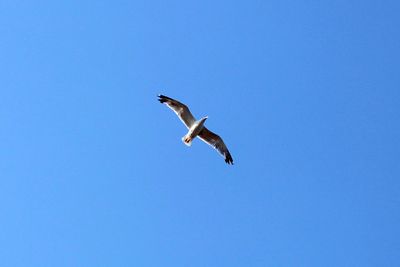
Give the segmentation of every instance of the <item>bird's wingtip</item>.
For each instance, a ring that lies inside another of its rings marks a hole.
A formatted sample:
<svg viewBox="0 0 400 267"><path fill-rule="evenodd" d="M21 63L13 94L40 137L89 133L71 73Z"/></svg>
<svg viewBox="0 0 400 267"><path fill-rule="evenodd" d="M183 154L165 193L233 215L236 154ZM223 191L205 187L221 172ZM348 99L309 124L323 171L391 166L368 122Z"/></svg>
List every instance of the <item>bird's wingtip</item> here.
<svg viewBox="0 0 400 267"><path fill-rule="evenodd" d="M225 162L229 165L234 165L233 158L231 156L227 156L225 159Z"/></svg>
<svg viewBox="0 0 400 267"><path fill-rule="evenodd" d="M162 103L169 101L173 101L175 100L167 96L160 94L158 95L159 99L158 100Z"/></svg>
<svg viewBox="0 0 400 267"><path fill-rule="evenodd" d="M161 104L162 103L166 102L167 97L161 94L156 95L158 96L158 100Z"/></svg>

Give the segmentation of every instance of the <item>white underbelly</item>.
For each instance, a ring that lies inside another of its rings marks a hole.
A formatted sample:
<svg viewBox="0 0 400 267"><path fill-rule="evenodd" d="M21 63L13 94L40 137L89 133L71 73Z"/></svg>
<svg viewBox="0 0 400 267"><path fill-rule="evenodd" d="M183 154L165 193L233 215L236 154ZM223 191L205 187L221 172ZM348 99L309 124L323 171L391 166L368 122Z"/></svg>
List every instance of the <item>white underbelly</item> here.
<svg viewBox="0 0 400 267"><path fill-rule="evenodd" d="M200 132L203 128L203 124L201 124L195 123L189 130L188 134L192 139L196 137Z"/></svg>

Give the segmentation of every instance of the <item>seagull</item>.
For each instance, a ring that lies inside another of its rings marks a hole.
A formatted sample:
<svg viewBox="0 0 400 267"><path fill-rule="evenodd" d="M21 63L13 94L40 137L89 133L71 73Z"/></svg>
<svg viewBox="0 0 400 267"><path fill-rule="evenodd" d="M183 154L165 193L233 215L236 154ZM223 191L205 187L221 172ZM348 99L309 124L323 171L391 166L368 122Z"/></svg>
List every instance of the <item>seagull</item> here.
<svg viewBox="0 0 400 267"><path fill-rule="evenodd" d="M228 149L220 136L214 133L207 129L204 125L205 121L208 119L208 115L204 117L199 120L196 120L186 105L176 100L166 96L162 95L158 95L158 100L159 102L167 105L170 109L174 111L179 118L188 129L188 133L184 136L182 138L183 143L190 147L194 138L198 137L207 144L215 149L224 157L227 164L233 164L233 160L231 155Z"/></svg>

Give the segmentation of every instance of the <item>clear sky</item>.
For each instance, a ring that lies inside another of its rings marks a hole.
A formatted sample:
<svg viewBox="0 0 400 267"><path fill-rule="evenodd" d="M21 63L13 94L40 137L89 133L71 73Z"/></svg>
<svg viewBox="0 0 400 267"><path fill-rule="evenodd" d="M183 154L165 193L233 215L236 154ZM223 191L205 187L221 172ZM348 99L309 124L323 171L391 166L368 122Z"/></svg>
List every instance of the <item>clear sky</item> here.
<svg viewBox="0 0 400 267"><path fill-rule="evenodd" d="M0 7L0 265L21 267L104 266L232 267L239 266L380 266L400 266L400 68L399 1L332 1L80 1L42 1L2 0ZM228 166L216 152L197 139L189 149L180 140L187 130L171 111L156 101L159 92L188 104L196 117L209 115L206 125L223 137L235 160L235 166Z"/></svg>

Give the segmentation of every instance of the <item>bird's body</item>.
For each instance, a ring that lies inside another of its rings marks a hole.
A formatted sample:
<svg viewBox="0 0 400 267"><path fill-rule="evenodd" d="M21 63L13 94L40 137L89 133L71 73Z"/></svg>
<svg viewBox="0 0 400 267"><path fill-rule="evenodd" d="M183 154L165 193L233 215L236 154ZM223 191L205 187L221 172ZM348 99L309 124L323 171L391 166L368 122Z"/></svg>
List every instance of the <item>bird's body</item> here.
<svg viewBox="0 0 400 267"><path fill-rule="evenodd" d="M214 148L225 158L225 162L229 164L233 164L233 160L231 155L229 151L223 141L221 137L214 133L208 130L204 125L205 122L208 117L206 116L199 120L196 120L189 110L187 106L178 101L163 95L159 95L159 101L165 104L176 113L179 118L188 129L188 132L182 139L185 145L190 146L194 138L199 137L203 141Z"/></svg>
<svg viewBox="0 0 400 267"><path fill-rule="evenodd" d="M197 137L204 127L205 120L209 117L205 117L203 118L193 123L193 124L189 129L188 133L183 137L182 136L182 140L186 146L191 146L192 140Z"/></svg>

